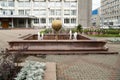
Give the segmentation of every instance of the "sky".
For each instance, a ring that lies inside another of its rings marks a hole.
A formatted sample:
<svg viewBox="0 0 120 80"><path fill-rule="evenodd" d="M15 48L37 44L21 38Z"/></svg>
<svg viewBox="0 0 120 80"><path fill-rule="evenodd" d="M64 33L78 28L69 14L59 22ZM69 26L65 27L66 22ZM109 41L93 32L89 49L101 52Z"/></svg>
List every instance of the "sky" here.
<svg viewBox="0 0 120 80"><path fill-rule="evenodd" d="M92 10L96 9L96 8L100 7L100 0L92 0Z"/></svg>

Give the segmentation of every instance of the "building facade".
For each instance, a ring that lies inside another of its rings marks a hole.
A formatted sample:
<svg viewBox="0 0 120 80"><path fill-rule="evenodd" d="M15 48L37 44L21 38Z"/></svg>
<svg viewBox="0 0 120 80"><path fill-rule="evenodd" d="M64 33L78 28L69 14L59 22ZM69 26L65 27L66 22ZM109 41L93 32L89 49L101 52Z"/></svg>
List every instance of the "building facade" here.
<svg viewBox="0 0 120 80"><path fill-rule="evenodd" d="M108 26L114 26L112 27L116 26L120 26L120 0L101 0L101 12L102 24Z"/></svg>
<svg viewBox="0 0 120 80"><path fill-rule="evenodd" d="M93 28L94 27L101 27L101 12L100 8L98 8L92 11L92 15L91 20Z"/></svg>
<svg viewBox="0 0 120 80"><path fill-rule="evenodd" d="M52 21L57 19L62 21L63 27L70 28L72 28L79 24L80 24L84 27L88 27L90 25L91 9L92 11L91 5L92 7L92 0L0 0L0 24L1 28L47 28L51 27L51 25Z"/></svg>

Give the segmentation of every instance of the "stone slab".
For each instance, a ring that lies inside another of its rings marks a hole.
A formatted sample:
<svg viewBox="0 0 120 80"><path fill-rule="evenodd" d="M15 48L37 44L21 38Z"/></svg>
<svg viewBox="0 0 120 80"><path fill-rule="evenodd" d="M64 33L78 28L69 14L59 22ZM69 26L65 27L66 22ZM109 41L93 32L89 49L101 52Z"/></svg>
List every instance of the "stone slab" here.
<svg viewBox="0 0 120 80"><path fill-rule="evenodd" d="M44 80L56 80L56 63L52 62L47 62L46 65L45 77Z"/></svg>

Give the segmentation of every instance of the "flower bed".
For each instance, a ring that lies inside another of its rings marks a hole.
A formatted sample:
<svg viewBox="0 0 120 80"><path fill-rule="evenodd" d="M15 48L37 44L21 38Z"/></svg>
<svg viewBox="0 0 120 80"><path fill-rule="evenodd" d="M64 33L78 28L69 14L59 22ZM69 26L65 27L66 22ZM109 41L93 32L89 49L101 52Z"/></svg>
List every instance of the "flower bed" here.
<svg viewBox="0 0 120 80"><path fill-rule="evenodd" d="M46 68L46 64L44 63L42 63L34 61L26 61L25 64L21 70L19 74L18 72L17 78L16 76L15 80L43 80L44 78L44 73Z"/></svg>

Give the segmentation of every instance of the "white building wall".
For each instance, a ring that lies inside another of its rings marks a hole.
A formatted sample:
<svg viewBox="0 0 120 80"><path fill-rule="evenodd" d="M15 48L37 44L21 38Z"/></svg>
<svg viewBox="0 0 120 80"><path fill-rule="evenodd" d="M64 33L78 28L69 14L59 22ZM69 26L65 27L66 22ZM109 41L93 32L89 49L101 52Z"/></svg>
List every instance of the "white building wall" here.
<svg viewBox="0 0 120 80"><path fill-rule="evenodd" d="M113 24L113 26L118 25L120 25L120 0L101 0L101 12L102 16L101 16L103 19L103 24L106 25L110 26L112 22Z"/></svg>
<svg viewBox="0 0 120 80"><path fill-rule="evenodd" d="M51 24L50 19L58 19L58 17L61 21L62 19L63 27L69 28L73 28L79 24L83 24L83 27L87 27L89 23L88 24L89 20L88 20L90 16L88 15L91 10L86 8L89 8L88 1L92 1L91 0L87 0L84 2L78 4L78 2L81 2L78 0L55 0L57 1L53 0L44 0L46 1L42 0L0 0L0 17L2 18L6 17L15 18L27 18L25 17L32 19L32 26L37 27L51 27ZM79 12L83 14L79 14L78 9L83 9L81 8L85 9L83 11ZM83 3L88 4L83 7L79 5L79 4L83 5L85 4ZM50 14L51 9L52 10L54 10L52 11L56 13L52 13ZM61 13L60 15L56 15L59 14L59 9ZM79 15L83 16L81 17L77 16ZM10 13L10 10L13 10L13 12L11 11ZM12 6L10 6L10 5L11 2L11 5L14 5ZM82 20L80 23L79 20ZM83 19L82 17L84 17L84 21ZM44 24L44 20L45 18L45 22ZM58 11L56 14L57 9ZM73 12L73 13L71 12L72 10ZM61 6L60 4L61 2ZM42 22L41 20L42 18ZM82 19L79 19L80 18Z"/></svg>

